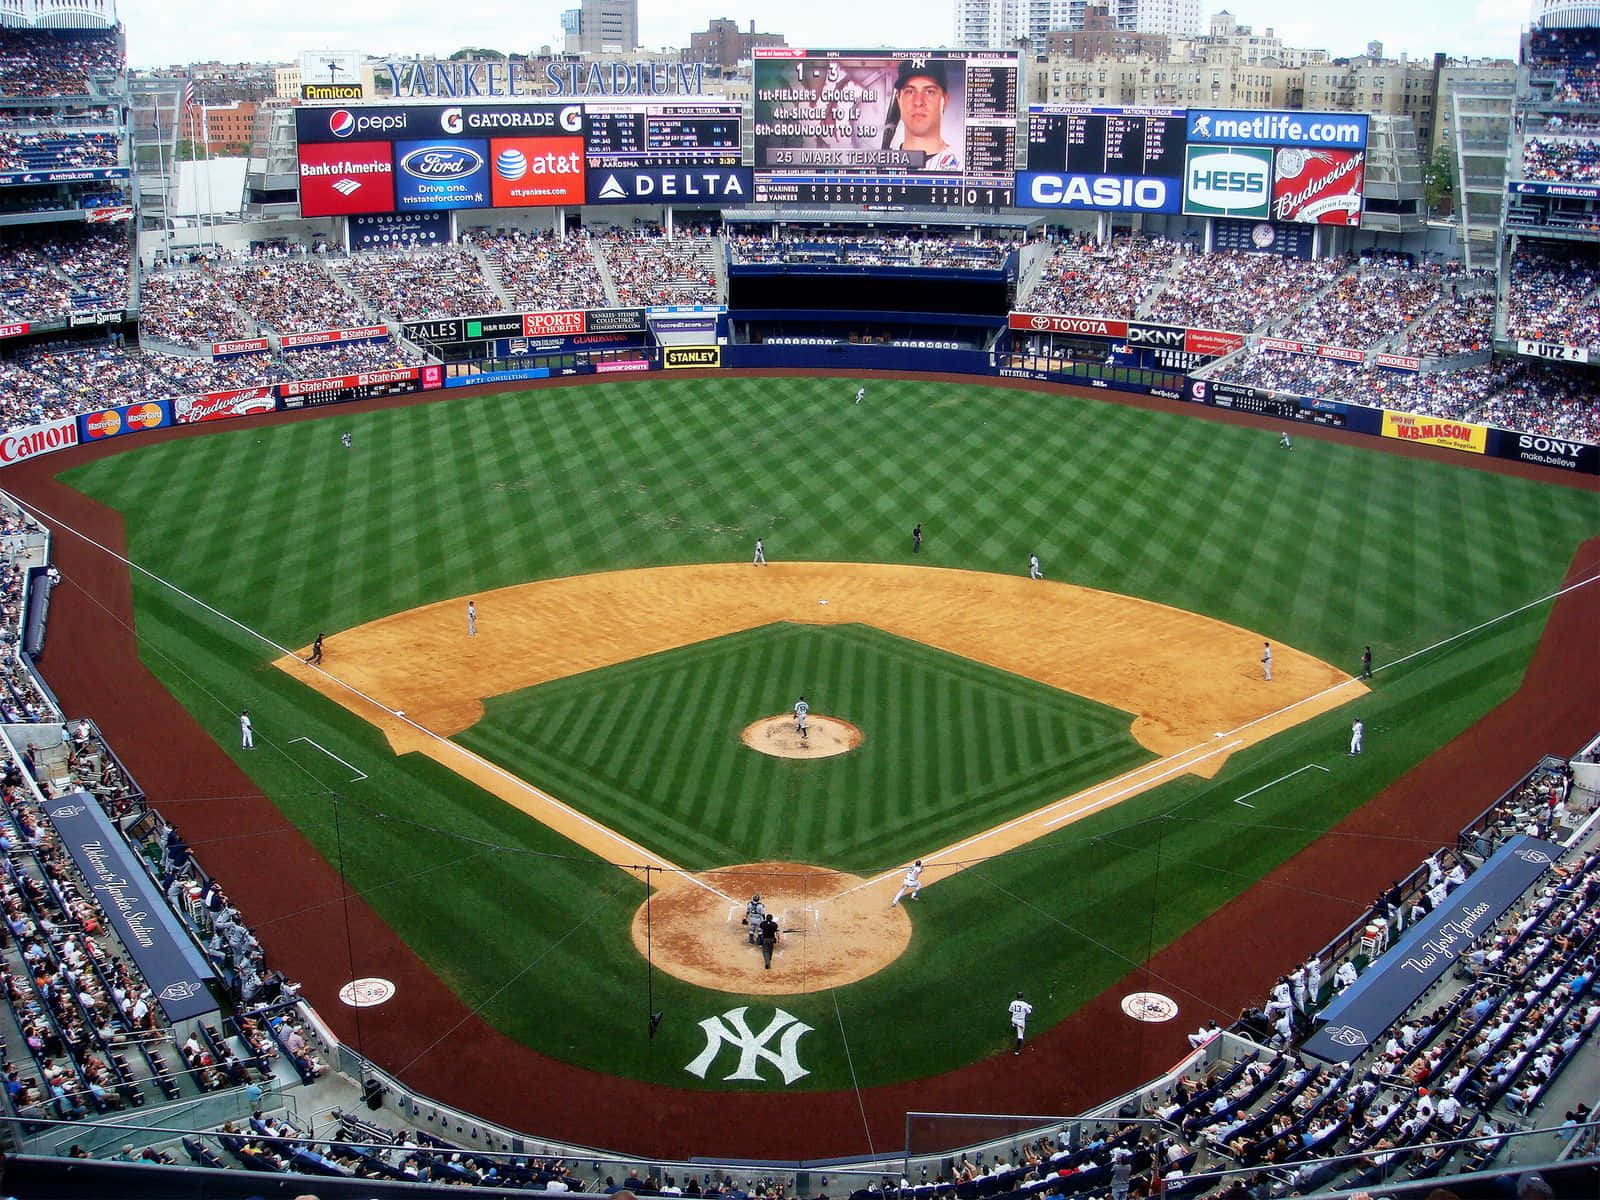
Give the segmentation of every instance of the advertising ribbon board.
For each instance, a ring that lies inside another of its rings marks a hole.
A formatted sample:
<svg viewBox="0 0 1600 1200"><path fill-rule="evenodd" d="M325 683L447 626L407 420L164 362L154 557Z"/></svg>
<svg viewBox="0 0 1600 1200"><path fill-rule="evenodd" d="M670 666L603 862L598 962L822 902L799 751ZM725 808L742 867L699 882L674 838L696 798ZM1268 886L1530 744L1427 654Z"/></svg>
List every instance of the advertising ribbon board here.
<svg viewBox="0 0 1600 1200"><path fill-rule="evenodd" d="M721 367L721 347L716 345L705 346L668 346L663 349L663 368L668 369L707 368Z"/></svg>
<svg viewBox="0 0 1600 1200"><path fill-rule="evenodd" d="M1463 421L1384 410L1381 431L1383 437L1438 446L1460 451L1481 454L1486 453L1487 427Z"/></svg>
<svg viewBox="0 0 1600 1200"><path fill-rule="evenodd" d="M210 392L197 397L181 397L173 402L173 418L176 423L184 424L223 419L270 412L276 409L275 390L271 385Z"/></svg>
<svg viewBox="0 0 1600 1200"><path fill-rule="evenodd" d="M81 415L80 439L85 442L163 427L171 423L171 408L165 400L120 406Z"/></svg>
<svg viewBox="0 0 1600 1200"><path fill-rule="evenodd" d="M78 417L68 417L10 431L0 434L0 466L22 461L79 444Z"/></svg>

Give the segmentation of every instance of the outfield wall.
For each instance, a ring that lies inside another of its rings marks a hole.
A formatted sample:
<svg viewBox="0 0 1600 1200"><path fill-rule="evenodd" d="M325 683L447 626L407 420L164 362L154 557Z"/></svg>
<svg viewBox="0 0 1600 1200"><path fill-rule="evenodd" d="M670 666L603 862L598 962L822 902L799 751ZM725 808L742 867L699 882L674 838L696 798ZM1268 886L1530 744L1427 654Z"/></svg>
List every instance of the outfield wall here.
<svg viewBox="0 0 1600 1200"><path fill-rule="evenodd" d="M828 340L817 344L731 344L641 349L636 356L551 369L503 370L446 378L446 367L436 364L287 382L115 407L46 422L0 435L0 467L88 442L177 425L324 406L445 389L583 375L630 375L679 368L816 369L958 374L999 379L1022 379L1073 387L1120 391L1270 417L1551 468L1556 471L1600 476L1600 446L1539 434L1215 381L1166 371L1081 364L1073 371L1040 370L1003 364L1012 360L996 351L932 348L918 345L864 344Z"/></svg>

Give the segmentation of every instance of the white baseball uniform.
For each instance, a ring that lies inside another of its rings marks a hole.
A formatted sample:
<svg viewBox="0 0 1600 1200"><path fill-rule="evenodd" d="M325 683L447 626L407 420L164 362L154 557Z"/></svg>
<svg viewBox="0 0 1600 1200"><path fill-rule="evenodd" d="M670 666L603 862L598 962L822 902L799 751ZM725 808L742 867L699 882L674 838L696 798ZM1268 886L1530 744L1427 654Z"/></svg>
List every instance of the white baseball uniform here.
<svg viewBox="0 0 1600 1200"><path fill-rule="evenodd" d="M477 616L475 606L475 602L469 601L467 608L467 621L469 636L475 636L476 632L476 624Z"/></svg>
<svg viewBox="0 0 1600 1200"><path fill-rule="evenodd" d="M1271 681L1273 677L1272 672L1272 650L1269 643L1264 643L1263 651L1261 661L1263 665L1264 676L1264 680Z"/></svg>
<svg viewBox="0 0 1600 1200"><path fill-rule="evenodd" d="M796 703L794 707L794 712L796 723L796 731L804 737L808 736L807 731L807 718L809 711L809 705L802 696Z"/></svg>
<svg viewBox="0 0 1600 1200"><path fill-rule="evenodd" d="M1029 573L1031 579L1042 579L1042 572L1037 554L1030 554L1029 561Z"/></svg>
<svg viewBox="0 0 1600 1200"><path fill-rule="evenodd" d="M753 565L766 565L766 560L764 549L763 540L758 538L755 543Z"/></svg>
<svg viewBox="0 0 1600 1200"><path fill-rule="evenodd" d="M920 893L920 877L924 869L922 863L919 859L911 866L907 868L902 884L892 901L891 906L897 905L907 891L911 891L911 898L916 899Z"/></svg>
<svg viewBox="0 0 1600 1200"><path fill-rule="evenodd" d="M239 719L241 731L242 748L253 748L253 728L251 720L247 711L242 711Z"/></svg>
<svg viewBox="0 0 1600 1200"><path fill-rule="evenodd" d="M865 393L865 388L860 386L855 396L855 403L859 404L863 401Z"/></svg>
<svg viewBox="0 0 1600 1200"><path fill-rule="evenodd" d="M1357 719L1352 722L1349 755L1359 755L1362 751L1363 746L1364 726L1361 720Z"/></svg>
<svg viewBox="0 0 1600 1200"><path fill-rule="evenodd" d="M1008 1009L1015 1034L1016 1042L1014 1053L1019 1053L1025 1036L1025 1025L1034 1008L1019 995L1010 1003Z"/></svg>

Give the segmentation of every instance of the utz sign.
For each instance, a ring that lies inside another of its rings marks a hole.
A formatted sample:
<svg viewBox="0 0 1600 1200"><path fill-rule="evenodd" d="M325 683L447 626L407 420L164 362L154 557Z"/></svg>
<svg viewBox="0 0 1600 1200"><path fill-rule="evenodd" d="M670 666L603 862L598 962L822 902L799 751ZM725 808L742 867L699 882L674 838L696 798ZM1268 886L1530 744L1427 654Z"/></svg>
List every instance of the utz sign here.
<svg viewBox="0 0 1600 1200"><path fill-rule="evenodd" d="M1358 225L1361 215L1364 179L1364 151L1285 149L1276 150L1271 219L1277 221L1352 226Z"/></svg>
<svg viewBox="0 0 1600 1200"><path fill-rule="evenodd" d="M1264 147L1234 147L1191 145L1186 148L1183 213L1191 215L1249 218L1267 218L1271 206L1272 150Z"/></svg>

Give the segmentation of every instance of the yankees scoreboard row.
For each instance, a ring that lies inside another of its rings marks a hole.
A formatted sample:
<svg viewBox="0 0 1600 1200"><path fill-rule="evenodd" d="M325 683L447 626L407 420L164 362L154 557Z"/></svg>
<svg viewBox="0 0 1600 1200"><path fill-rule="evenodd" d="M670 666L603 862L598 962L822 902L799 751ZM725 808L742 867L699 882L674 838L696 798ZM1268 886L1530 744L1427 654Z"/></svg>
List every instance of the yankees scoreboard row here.
<svg viewBox="0 0 1600 1200"><path fill-rule="evenodd" d="M1044 209L1190 215L1287 224L1358 225L1363 207L1368 119L1364 114L1083 105L1035 105L1026 112L1026 170L1017 171L1019 66L1016 53L981 51L843 51L761 47L754 50L751 150L743 143L744 104L714 97L631 98L299 107L295 110L302 215L309 217L417 213L458 209L657 203L717 208L762 203Z"/></svg>

